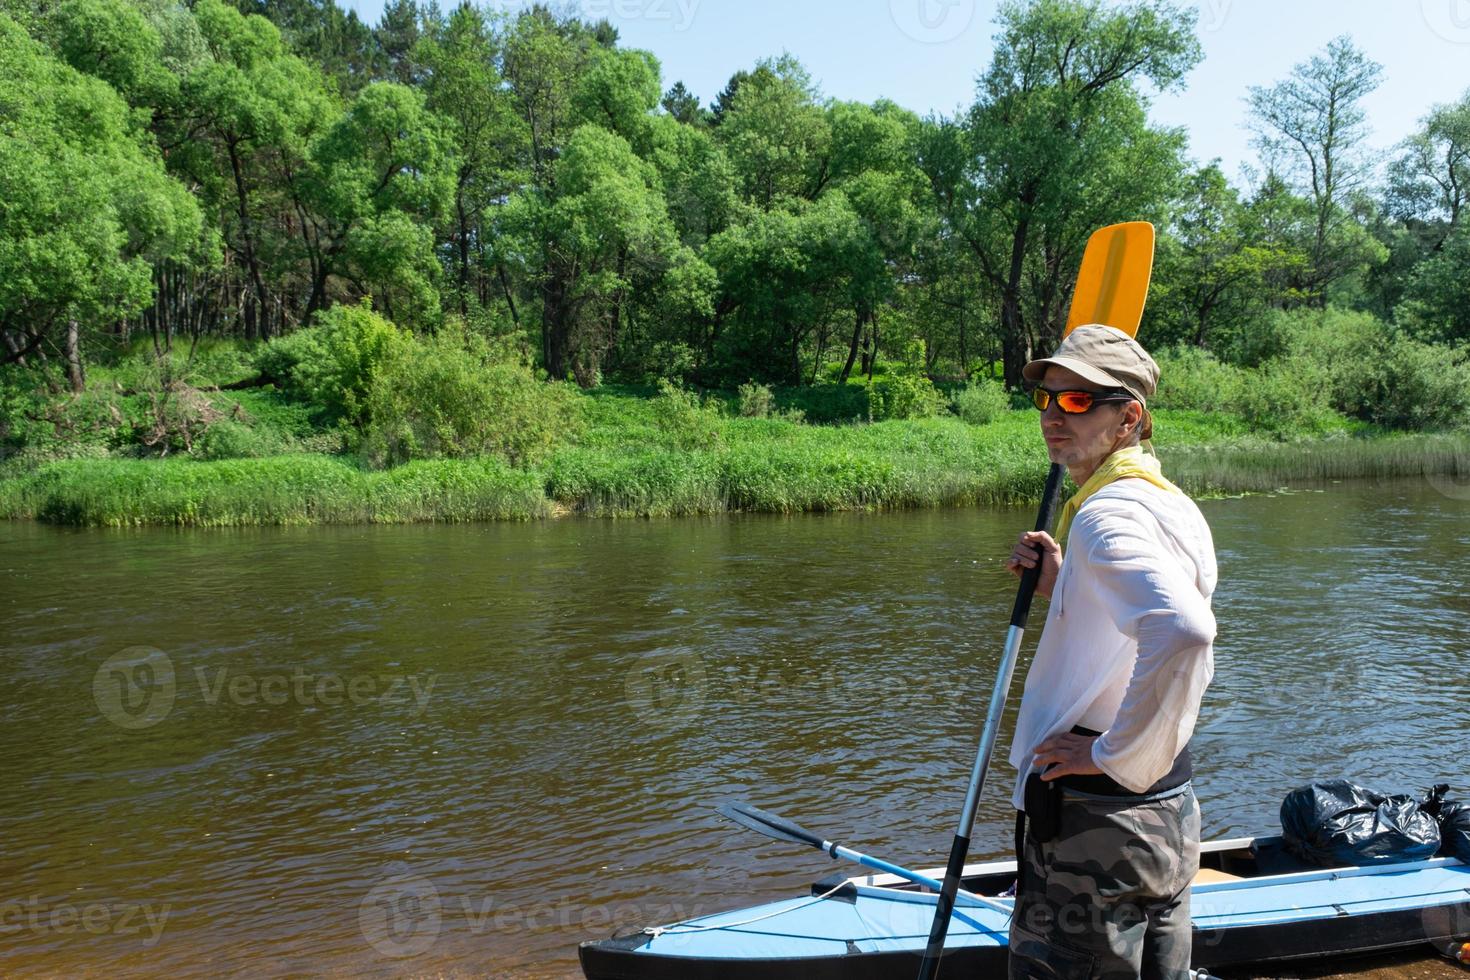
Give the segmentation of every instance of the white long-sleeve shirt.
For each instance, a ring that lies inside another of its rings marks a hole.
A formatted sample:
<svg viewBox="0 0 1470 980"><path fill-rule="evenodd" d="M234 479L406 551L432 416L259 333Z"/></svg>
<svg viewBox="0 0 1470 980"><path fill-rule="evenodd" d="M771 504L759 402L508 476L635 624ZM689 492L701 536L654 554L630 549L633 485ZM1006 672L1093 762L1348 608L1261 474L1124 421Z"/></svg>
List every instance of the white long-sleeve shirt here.
<svg viewBox="0 0 1470 980"><path fill-rule="evenodd" d="M1022 809L1024 784L1036 744L1079 725L1103 733L1093 745L1093 763L1123 786L1141 794L1168 772L1192 735L1202 696L1213 674L1213 641L1217 627L1209 603L1218 577L1211 534L1202 514L1186 495L1168 492L1141 479L1124 479L1105 486L1084 502L1072 525L1041 639L1027 677L1009 760L1019 771L1013 803Z"/></svg>

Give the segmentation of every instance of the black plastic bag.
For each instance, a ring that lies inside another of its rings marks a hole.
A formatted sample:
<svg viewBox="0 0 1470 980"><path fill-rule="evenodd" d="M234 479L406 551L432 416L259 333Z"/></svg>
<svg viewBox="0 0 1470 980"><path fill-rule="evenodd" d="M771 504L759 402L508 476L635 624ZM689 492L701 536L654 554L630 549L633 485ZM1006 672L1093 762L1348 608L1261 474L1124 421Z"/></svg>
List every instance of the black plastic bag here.
<svg viewBox="0 0 1470 980"><path fill-rule="evenodd" d="M1330 780L1298 788L1287 795L1281 806L1283 837L1289 850L1304 860L1319 867L1339 867L1420 860L1433 857L1441 844L1440 828L1434 816L1423 808L1422 803L1407 795L1388 796L1343 780Z"/></svg>
<svg viewBox="0 0 1470 980"><path fill-rule="evenodd" d="M1470 802L1448 801L1440 806L1438 815L1442 841L1439 856L1455 857L1470 864Z"/></svg>
<svg viewBox="0 0 1470 980"><path fill-rule="evenodd" d="M1439 825L1441 834L1441 845L1437 855L1444 857L1454 857L1470 863L1470 803L1445 799L1449 789L1448 784L1436 784L1421 803L1422 809L1435 818Z"/></svg>

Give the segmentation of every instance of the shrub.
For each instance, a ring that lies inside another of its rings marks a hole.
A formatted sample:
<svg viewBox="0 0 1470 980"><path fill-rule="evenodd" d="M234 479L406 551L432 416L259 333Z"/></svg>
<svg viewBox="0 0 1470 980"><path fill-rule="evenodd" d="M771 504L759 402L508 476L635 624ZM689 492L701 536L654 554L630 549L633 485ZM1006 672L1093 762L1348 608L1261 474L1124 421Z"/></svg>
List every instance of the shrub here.
<svg viewBox="0 0 1470 980"><path fill-rule="evenodd" d="M770 387L752 381L739 387L738 392L740 416L748 418L769 418L774 406L774 393Z"/></svg>
<svg viewBox="0 0 1470 980"><path fill-rule="evenodd" d="M989 424L1010 409L1010 396L1002 385L992 380L982 379L973 382L955 392L951 400L951 404L956 414L965 422L975 425Z"/></svg>
<svg viewBox="0 0 1470 980"><path fill-rule="evenodd" d="M1274 358L1258 369L1249 371L1217 360L1207 352L1190 346L1159 352L1155 358L1161 368L1159 388L1149 405L1153 408L1233 413L1241 417L1251 428L1278 436L1320 433L1341 421L1333 407L1332 373L1305 356L1293 355Z"/></svg>
<svg viewBox="0 0 1470 980"><path fill-rule="evenodd" d="M717 411L701 403L698 394L665 380L659 382L659 393L653 400L654 415L659 428L674 447L682 449L709 449L720 443L721 420Z"/></svg>
<svg viewBox="0 0 1470 980"><path fill-rule="evenodd" d="M1301 309L1292 311L1270 310L1243 323L1232 333L1222 352L1223 359L1233 365L1246 368L1256 368L1271 360L1284 356L1292 349L1304 323L1304 319L1316 311Z"/></svg>
<svg viewBox="0 0 1470 980"><path fill-rule="evenodd" d="M928 417L938 414L945 405L943 397L927 377L914 374L894 374L880 381L874 381L869 387L869 417L871 421Z"/></svg>
<svg viewBox="0 0 1470 980"><path fill-rule="evenodd" d="M1359 418L1389 427L1409 429L1439 429L1463 425L1470 416L1470 365L1464 353L1398 337L1378 356L1365 360L1353 384L1342 389L1347 410Z"/></svg>
<svg viewBox="0 0 1470 980"><path fill-rule="evenodd" d="M1314 379L1330 388L1330 402L1335 409L1364 421L1397 428L1444 428L1462 422L1470 405L1470 367L1462 353L1414 340L1367 313L1330 308L1319 311L1298 311L1287 319L1291 326L1290 360L1310 365Z"/></svg>
<svg viewBox="0 0 1470 980"><path fill-rule="evenodd" d="M309 361L322 362L327 358L321 327L308 327L273 339L256 350L254 358L254 367L260 376L276 385L283 393L300 400L307 400L307 393L297 384L296 373L297 366Z"/></svg>
<svg viewBox="0 0 1470 980"><path fill-rule="evenodd" d="M285 442L275 430L263 427L253 427L231 419L223 419L207 427L194 446L194 454L203 459L212 460L239 458L258 458L280 454L287 448Z"/></svg>
<svg viewBox="0 0 1470 980"><path fill-rule="evenodd" d="M18 369L7 376L0 376L0 452L29 447L44 449L87 441L106 447L126 443L131 429L124 410L129 406L113 390L96 385L82 392L49 396L43 388L35 386L36 378L24 369Z"/></svg>
<svg viewBox="0 0 1470 980"><path fill-rule="evenodd" d="M641 376L643 383L652 385L665 378L685 378L694 372L697 362L696 354L692 347L682 342L659 341L654 344L644 359L645 369Z"/></svg>
<svg viewBox="0 0 1470 980"><path fill-rule="evenodd" d="M1209 353L1197 347L1180 347L1154 353L1160 369L1159 387L1149 407L1205 411L1231 411L1238 400L1246 375L1242 369L1222 363Z"/></svg>
<svg viewBox="0 0 1470 980"><path fill-rule="evenodd" d="M358 306L338 305L318 317L318 325L272 342L258 355L257 366L262 374L278 382L289 394L322 407L329 416L358 426L367 422L366 401L379 376L391 370L393 365L413 352L416 345L413 336L372 311L366 299Z"/></svg>
<svg viewBox="0 0 1470 980"><path fill-rule="evenodd" d="M209 428L226 418L206 394L180 381L167 381L140 394L141 411L133 418L132 441L164 455L172 451L193 452L195 444Z"/></svg>
<svg viewBox="0 0 1470 980"><path fill-rule="evenodd" d="M811 387L789 388L776 392L776 399L786 417L802 417L813 423L844 423L867 419L869 412L869 393L866 386L856 381L841 385L827 384Z"/></svg>
<svg viewBox="0 0 1470 980"><path fill-rule="evenodd" d="M49 463L65 460L82 459L107 459L110 453L107 447L99 443L87 442L68 443L64 442L41 446L29 446L14 451L0 447L0 480L22 477Z"/></svg>
<svg viewBox="0 0 1470 980"><path fill-rule="evenodd" d="M563 384L546 384L537 378L529 366L504 346L496 346L479 337L445 330L411 356L389 358L375 375L362 405L366 418L359 447L373 466L395 465L412 459L493 455L516 467L539 460L562 438L576 429L579 419L575 395Z"/></svg>
<svg viewBox="0 0 1470 980"><path fill-rule="evenodd" d="M1292 357L1273 360L1244 380L1233 402L1225 405L1238 413L1252 428L1281 437L1297 434L1320 434L1342 420L1332 407L1330 377L1326 370L1304 358Z"/></svg>
<svg viewBox="0 0 1470 980"><path fill-rule="evenodd" d="M201 338L191 352L188 345L174 351L174 356L187 381L198 386L220 386L248 378L254 369L253 356L244 343L234 339Z"/></svg>

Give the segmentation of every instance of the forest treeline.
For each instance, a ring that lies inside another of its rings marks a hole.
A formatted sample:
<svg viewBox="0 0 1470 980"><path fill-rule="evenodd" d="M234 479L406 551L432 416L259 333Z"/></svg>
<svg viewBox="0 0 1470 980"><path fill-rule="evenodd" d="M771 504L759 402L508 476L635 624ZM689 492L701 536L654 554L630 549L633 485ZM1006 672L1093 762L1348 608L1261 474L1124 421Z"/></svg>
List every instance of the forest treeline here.
<svg viewBox="0 0 1470 980"><path fill-rule="evenodd" d="M723 91L697 94L663 76L652 53L620 47L616 29L537 5L512 13L393 0L373 27L328 0L0 0L0 371L75 392L87 387L87 366L146 336L160 350L199 338L282 339L336 306L361 306L424 338L454 329L521 345L552 379L649 383L663 379L709 387L847 383L889 361L942 380L995 372L1013 386L1026 359L1056 342L1086 235L1113 220L1151 219L1161 232L1146 331L1150 347L1196 347L1231 369L1258 369L1284 353L1280 311L1348 308L1366 348L1407 358L1413 377L1461 362L1470 333L1470 93L1429 93L1417 131L1382 160L1370 153L1363 101L1383 72L1346 36L1307 58L1286 79L1246 91L1260 157L1240 180L1190 158L1186 132L1149 121L1150 98L1183 86L1202 56L1191 9L1166 1L1018 0L1000 5L992 51L977 50L974 102L956 114L922 116L885 100L868 104L825 97L797 57L784 53L734 71Z"/></svg>

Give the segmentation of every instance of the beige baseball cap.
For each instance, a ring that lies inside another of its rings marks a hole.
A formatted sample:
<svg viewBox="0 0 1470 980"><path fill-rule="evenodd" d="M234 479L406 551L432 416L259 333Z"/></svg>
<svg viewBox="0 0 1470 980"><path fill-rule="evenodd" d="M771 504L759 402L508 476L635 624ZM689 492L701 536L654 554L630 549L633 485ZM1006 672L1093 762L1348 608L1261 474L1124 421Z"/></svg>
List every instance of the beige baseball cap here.
<svg viewBox="0 0 1470 980"><path fill-rule="evenodd" d="M1159 375L1158 365L1137 341L1121 330L1101 324L1080 325L1070 332L1050 357L1034 360L1026 364L1022 371L1023 379L1034 382L1041 382L1048 367L1054 365L1070 370L1094 384L1123 390L1134 396L1145 408L1143 439L1150 438L1152 430L1151 418L1146 410L1148 398L1156 392Z"/></svg>

